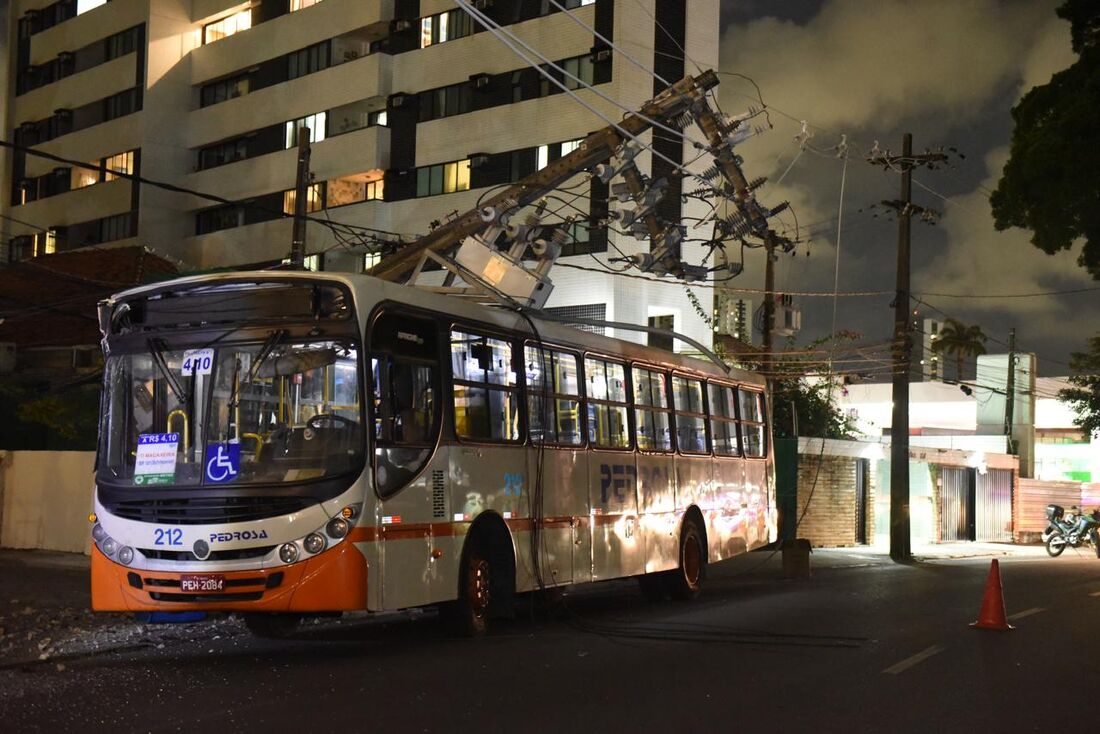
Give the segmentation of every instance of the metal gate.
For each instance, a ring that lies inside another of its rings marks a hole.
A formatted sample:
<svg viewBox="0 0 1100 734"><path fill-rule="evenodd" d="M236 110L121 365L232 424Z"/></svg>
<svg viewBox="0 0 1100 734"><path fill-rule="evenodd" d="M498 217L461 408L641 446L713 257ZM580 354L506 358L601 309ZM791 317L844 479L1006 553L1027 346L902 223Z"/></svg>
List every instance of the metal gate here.
<svg viewBox="0 0 1100 734"><path fill-rule="evenodd" d="M940 541L964 541L973 539L972 531L973 525L972 512L973 504L971 488L971 470L966 468L941 467L940 508Z"/></svg>
<svg viewBox="0 0 1100 734"><path fill-rule="evenodd" d="M867 544L867 504L868 476L870 469L870 463L868 459L857 459L856 464L856 483L855 487L856 515L855 539L857 544Z"/></svg>
<svg viewBox="0 0 1100 734"><path fill-rule="evenodd" d="M984 474L978 474L976 481L976 496L975 505L977 525L976 530L976 541L1012 542L1012 505L1013 471L990 469Z"/></svg>

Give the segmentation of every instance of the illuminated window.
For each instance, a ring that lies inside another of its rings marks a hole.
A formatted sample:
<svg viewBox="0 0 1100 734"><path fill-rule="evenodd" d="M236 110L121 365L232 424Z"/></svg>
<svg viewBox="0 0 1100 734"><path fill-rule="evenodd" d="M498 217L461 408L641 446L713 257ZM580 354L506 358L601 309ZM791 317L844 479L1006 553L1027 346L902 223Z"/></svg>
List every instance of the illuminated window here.
<svg viewBox="0 0 1100 734"><path fill-rule="evenodd" d="M382 257L381 253L377 252L372 252L364 255L363 264L363 271L368 272L377 265L381 261Z"/></svg>
<svg viewBox="0 0 1100 734"><path fill-rule="evenodd" d="M307 191L307 204L306 209L307 213L319 211L322 207L322 184L314 184L309 187ZM295 214L296 196L296 190L284 191L284 214L291 215Z"/></svg>
<svg viewBox="0 0 1100 734"><path fill-rule="evenodd" d="M420 47L424 48L432 44L432 39L433 17L426 17L421 20L421 30Z"/></svg>
<svg viewBox="0 0 1100 734"><path fill-rule="evenodd" d="M109 0L77 0L76 10L76 14L80 15L93 9L104 5Z"/></svg>
<svg viewBox="0 0 1100 734"><path fill-rule="evenodd" d="M322 265L322 255L317 254L306 256L303 260L303 267L307 270L315 272L320 272Z"/></svg>
<svg viewBox="0 0 1100 734"><path fill-rule="evenodd" d="M566 141L561 144L561 155L564 156L578 149L583 139L575 139L577 140Z"/></svg>
<svg viewBox="0 0 1100 734"><path fill-rule="evenodd" d="M425 48L431 45L437 44L471 35L474 30L473 20L463 9L456 9L421 19L421 29L420 48Z"/></svg>
<svg viewBox="0 0 1100 734"><path fill-rule="evenodd" d="M118 174L133 175L134 166L134 154L132 150L109 157L105 160L105 171L106 169L105 181L111 181L121 177Z"/></svg>
<svg viewBox="0 0 1100 734"><path fill-rule="evenodd" d="M288 149L298 146L298 132L301 127L309 128L310 134L309 139L311 143L316 143L324 140L326 136L326 126L327 112L319 112L319 113L286 123L285 147Z"/></svg>
<svg viewBox="0 0 1100 734"><path fill-rule="evenodd" d="M536 169L540 170L546 167L549 162L549 146L545 145L537 147L536 160Z"/></svg>
<svg viewBox="0 0 1100 734"><path fill-rule="evenodd" d="M366 173L352 175L329 180L326 187L326 206L329 208L347 205L365 201L382 199L384 182L380 170Z"/></svg>
<svg viewBox="0 0 1100 734"><path fill-rule="evenodd" d="M83 188L98 183L100 174L98 166L98 162L93 162L90 167L72 167L71 172L70 190Z"/></svg>
<svg viewBox="0 0 1100 734"><path fill-rule="evenodd" d="M417 170L417 197L441 194L469 190L470 186L470 164L469 159L448 163L422 167Z"/></svg>
<svg viewBox="0 0 1100 734"><path fill-rule="evenodd" d="M290 11L293 12L307 8L319 3L323 0L290 0Z"/></svg>
<svg viewBox="0 0 1100 734"><path fill-rule="evenodd" d="M252 9L248 8L203 27L203 43L206 44L214 42L251 28L252 22Z"/></svg>

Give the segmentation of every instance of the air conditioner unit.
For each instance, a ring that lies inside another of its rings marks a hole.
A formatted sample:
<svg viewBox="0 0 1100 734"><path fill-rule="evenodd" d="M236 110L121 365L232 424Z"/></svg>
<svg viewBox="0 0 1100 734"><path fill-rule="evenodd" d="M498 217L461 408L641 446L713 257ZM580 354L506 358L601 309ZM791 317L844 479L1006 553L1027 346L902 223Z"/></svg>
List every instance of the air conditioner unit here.
<svg viewBox="0 0 1100 734"><path fill-rule="evenodd" d="M491 83L491 78L490 74L480 73L469 76L470 81L476 90L477 89L486 87Z"/></svg>
<svg viewBox="0 0 1100 734"><path fill-rule="evenodd" d="M394 20L391 26L391 33L398 33L412 30L414 26L413 21L407 20Z"/></svg>
<svg viewBox="0 0 1100 734"><path fill-rule="evenodd" d="M485 153L472 153L467 155L471 169L485 165L489 159L489 154Z"/></svg>
<svg viewBox="0 0 1100 734"><path fill-rule="evenodd" d="M394 93L388 99L388 107L397 108L404 106L410 99L413 96L405 93Z"/></svg>
<svg viewBox="0 0 1100 734"><path fill-rule="evenodd" d="M602 62L611 58L611 49L601 46L599 47L594 47L591 51L595 62Z"/></svg>

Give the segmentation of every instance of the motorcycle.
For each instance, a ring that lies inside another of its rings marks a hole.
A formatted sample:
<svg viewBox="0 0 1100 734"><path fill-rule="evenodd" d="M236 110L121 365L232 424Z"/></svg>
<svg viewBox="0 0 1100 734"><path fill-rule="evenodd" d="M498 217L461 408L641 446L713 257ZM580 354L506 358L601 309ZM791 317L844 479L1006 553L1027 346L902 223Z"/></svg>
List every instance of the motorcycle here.
<svg viewBox="0 0 1100 734"><path fill-rule="evenodd" d="M1075 548L1083 546L1093 548L1100 559L1100 535L1097 530L1100 526L1100 509L1094 510L1090 515L1072 505L1071 510L1076 511L1066 515L1062 506L1051 504L1044 509L1049 523L1041 536L1049 556L1057 557L1064 551L1067 545Z"/></svg>

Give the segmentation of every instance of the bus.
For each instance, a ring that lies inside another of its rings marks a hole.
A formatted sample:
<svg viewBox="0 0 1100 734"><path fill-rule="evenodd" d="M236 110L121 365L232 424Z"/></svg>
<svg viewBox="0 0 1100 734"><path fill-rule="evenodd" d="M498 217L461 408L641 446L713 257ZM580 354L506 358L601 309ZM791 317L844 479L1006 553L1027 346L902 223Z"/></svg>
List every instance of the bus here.
<svg viewBox="0 0 1100 734"><path fill-rule="evenodd" d="M127 290L99 304L105 371L92 516L92 607L101 611L220 611L240 613L252 633L273 638L290 633L304 616L437 605L453 631L481 635L492 618L510 613L517 594L635 575L646 597L697 595L708 565L772 542L777 538L774 475L765 380L758 375L578 329L538 317L355 274L261 271L194 276Z"/></svg>

